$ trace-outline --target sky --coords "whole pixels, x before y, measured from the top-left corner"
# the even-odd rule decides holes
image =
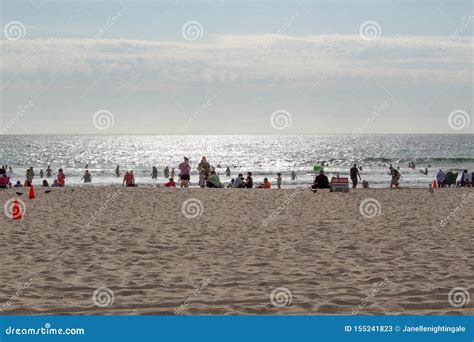
[[[0,134],[277,134],[474,133],[473,112],[473,35],[474,21],[473,2],[469,0],[323,1],[259,1],[201,0],[191,1],[0,0],[1,47]]]

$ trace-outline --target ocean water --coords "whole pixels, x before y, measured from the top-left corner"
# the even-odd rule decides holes
[[[283,173],[283,188],[304,187],[312,183],[314,176],[313,167],[317,162],[326,161],[325,170],[329,176],[334,175],[347,176],[351,165],[355,162],[362,167],[361,176],[373,187],[388,187],[391,178],[387,173],[390,164],[401,169],[401,186],[412,187],[425,187],[433,180],[439,169],[467,170],[474,171],[474,135],[281,135],[277,136],[261,135],[213,135],[207,136],[189,135],[185,136],[167,135],[156,136],[146,135],[0,135],[0,163],[11,165],[13,170],[12,181],[24,180],[27,167],[33,166],[36,174],[34,184],[40,184],[39,171],[50,165],[54,172],[60,167],[66,171],[66,185],[79,185],[87,163],[94,178],[89,186],[110,184],[121,185],[121,178],[116,177],[114,172],[116,165],[120,165],[121,171],[134,170],[137,184],[146,186],[164,183],[163,168],[167,166],[176,168],[184,156],[189,157],[192,168],[191,185],[197,185],[197,166],[202,156],[206,156],[211,165],[215,165],[223,183],[231,180],[225,176],[225,167],[230,166],[233,177],[239,172],[253,171],[255,182],[260,182],[267,176],[274,184],[277,172]],[[160,172],[158,180],[151,180],[151,166],[156,166]],[[290,179],[291,171],[296,171],[298,179],[294,182]],[[408,168],[409,161],[416,162],[416,170]],[[427,167],[429,171],[428,175],[421,174],[419,170]]]

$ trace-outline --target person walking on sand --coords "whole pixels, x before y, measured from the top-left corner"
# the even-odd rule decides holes
[[[198,165],[198,169],[199,171],[203,170],[206,178],[208,177],[211,169],[210,165],[207,161],[206,157],[203,156],[200,163]]]
[[[62,168],[58,169],[57,179],[60,186],[64,187],[65,185],[65,175]]]
[[[47,179],[48,177],[49,179],[52,175],[52,170],[50,166],[48,165],[46,172]]]
[[[444,172],[440,169],[436,176],[436,179],[438,187],[440,188],[444,187],[444,184],[446,176]]]
[[[390,185],[390,189],[396,188],[397,190],[399,186],[399,181],[401,176],[398,170],[394,169],[392,169],[391,176],[392,174],[392,179]]]
[[[34,174],[33,167],[31,167],[27,169],[26,174],[26,179],[29,184],[32,184],[32,182],[34,178]]]
[[[170,175],[170,171],[168,166],[167,165],[163,171],[164,175],[164,177],[167,179],[171,178],[169,177]]]
[[[353,164],[353,166],[350,170],[350,175],[352,182],[352,188],[355,189],[356,189],[358,181],[358,179],[361,180],[361,175],[360,177],[359,169],[358,169],[356,164]]]
[[[178,167],[180,171],[180,178],[181,182],[180,187],[183,188],[188,188],[189,186],[190,176],[190,172],[191,168],[189,164],[189,158],[185,157],[184,158],[184,162],[180,163]]]
[[[291,176],[291,180],[293,181],[297,179],[297,176],[295,172],[296,171],[292,171]]]
[[[115,171],[116,177],[120,177],[121,173],[120,175],[120,169],[119,165],[117,165]]]
[[[90,183],[92,179],[91,172],[90,174],[89,170],[86,170],[85,173],[82,178],[81,181],[82,181],[83,179],[84,183]]]
[[[154,165],[152,168],[152,172],[151,176],[152,174],[152,179],[157,179],[158,173],[157,169]]]

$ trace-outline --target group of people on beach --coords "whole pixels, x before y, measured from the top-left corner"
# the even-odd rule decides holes
[[[269,189],[273,186],[266,176],[261,184],[254,185],[253,175],[250,171],[246,173],[245,178],[243,173],[239,173],[236,177],[231,179],[227,185],[223,184],[215,167],[210,164],[205,156],[203,156],[197,166],[198,176],[198,186],[204,188],[258,188]],[[450,171],[445,174],[441,169],[436,176],[436,183],[439,188],[452,186],[463,187],[471,187],[472,183],[473,175],[464,170],[459,181],[456,182],[457,175]],[[178,166],[179,187],[183,188],[188,188],[190,184],[192,168],[187,157],[183,157],[183,161]],[[357,188],[359,181],[362,181],[362,188],[368,188],[369,184],[367,180],[362,180],[361,173],[363,167],[354,163],[349,171],[349,175],[353,190]],[[311,189],[327,189],[331,187],[331,183],[325,173],[322,167],[325,163],[321,163],[321,168],[315,177]],[[399,188],[401,176],[398,165],[396,168],[390,163],[388,173],[391,177],[390,185],[390,189],[394,189]],[[177,186],[175,169],[166,166],[163,171],[163,175],[167,180],[163,185],[168,188],[173,188]],[[17,181],[13,187],[29,186],[33,183],[33,179],[37,176],[32,166],[26,170],[24,183]],[[137,186],[133,170],[125,172],[122,181],[122,185],[128,187],[133,187]],[[62,168],[59,168],[51,186],[56,187],[61,187],[65,186],[65,180],[66,176]],[[39,172],[39,178],[44,178],[42,184],[45,188],[50,186],[48,179],[52,177],[53,170],[48,166],[45,173],[42,168]],[[87,164],[81,181],[85,183],[92,183],[92,176]],[[0,169],[0,175],[12,174],[12,167],[4,164]],[[277,188],[281,189],[283,181],[282,173],[277,173],[275,178]],[[158,169],[153,165],[151,175],[152,179],[158,179]],[[116,177],[121,177],[120,165],[117,165],[115,171]],[[297,179],[296,172],[292,171],[290,177],[292,181]],[[225,171],[226,177],[231,177],[231,171],[228,166]],[[410,162],[408,168],[415,169],[415,163]],[[218,163],[217,168],[222,168]],[[339,174],[336,174],[336,178],[339,178]],[[426,174],[429,169],[425,168]]]

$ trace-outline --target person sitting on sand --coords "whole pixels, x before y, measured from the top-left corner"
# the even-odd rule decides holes
[[[239,188],[243,187],[243,177],[242,173],[239,173],[232,184],[232,188]]]
[[[174,187],[172,188],[176,187],[176,183],[173,178],[169,178],[169,180],[166,184],[165,182],[165,187]]]
[[[62,168],[58,169],[58,172],[57,179],[60,186],[65,186],[65,175]]]
[[[207,187],[212,188],[221,188],[222,186],[219,176],[217,175],[215,171],[211,171],[210,177],[207,183]]]
[[[252,172],[248,172],[247,175],[246,179],[243,185],[243,188],[253,188],[253,183]]]
[[[367,180],[363,180],[362,184],[363,188],[369,188],[369,184]]]
[[[133,173],[133,171],[129,171],[131,172],[126,172],[123,179],[123,183],[122,184],[127,187],[135,187],[135,181]]]
[[[89,170],[86,170],[85,173],[81,179],[81,182],[83,179],[84,183],[90,183],[92,179],[91,172],[90,174]]]
[[[265,177],[263,181],[263,184],[257,187],[259,188],[270,189],[271,187],[271,183],[269,182],[268,178]]]
[[[16,187],[22,187],[22,185],[20,181],[17,181],[15,185],[13,186]]]
[[[54,179],[53,182],[52,187],[61,187],[61,186],[58,180],[56,179]]]
[[[42,183],[42,186],[45,187],[49,187],[49,184],[47,180],[45,178]]]
[[[184,162],[180,163],[178,167],[180,171],[181,188],[187,188],[189,187],[190,175],[191,166],[189,164],[189,158],[185,157],[184,158]]]
[[[320,171],[319,175],[315,177],[314,182],[314,183],[312,186],[313,189],[323,189],[330,188],[330,185],[328,177],[324,174],[324,170],[320,170]]]

